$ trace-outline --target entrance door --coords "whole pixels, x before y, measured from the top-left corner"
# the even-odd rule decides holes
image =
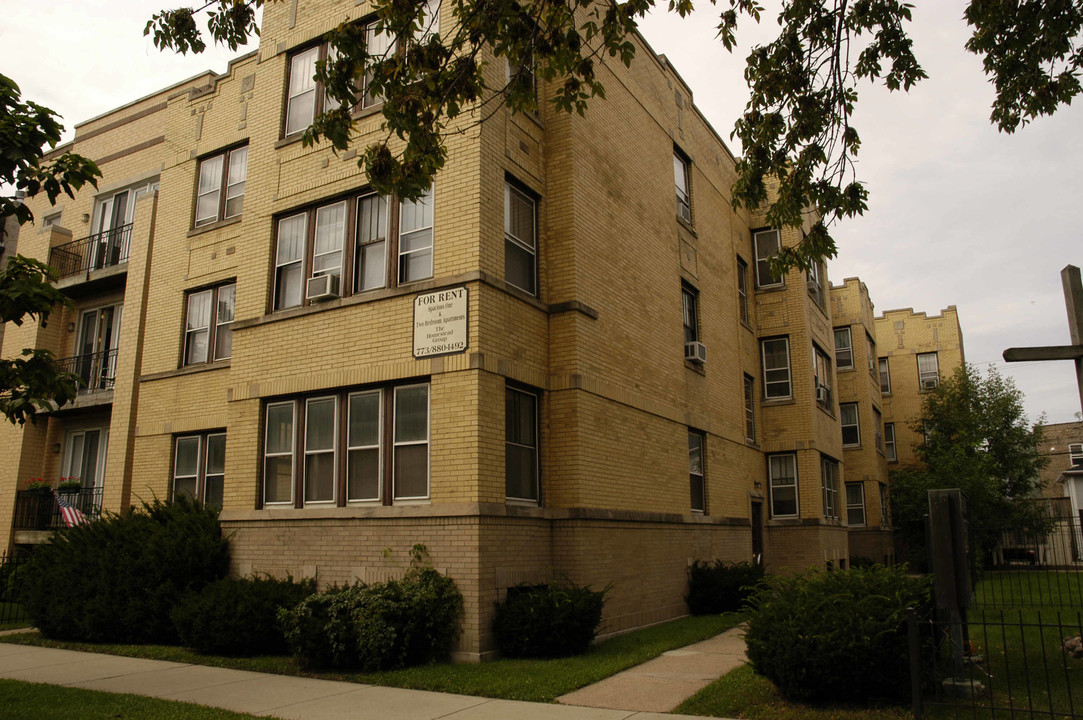
[[[87,390],[109,389],[113,387],[115,378],[117,348],[119,337],[122,308],[121,304],[86,311],[82,314],[79,339],[76,350],[78,357],[76,372],[82,380]]]
[[[751,501],[751,508],[752,550],[754,563],[758,565],[763,565],[763,503],[760,501]]]

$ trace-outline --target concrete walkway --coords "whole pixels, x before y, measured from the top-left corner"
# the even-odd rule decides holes
[[[267,674],[173,662],[131,658],[38,647],[0,643],[0,677],[119,693],[130,693],[292,720],[612,720],[673,720],[690,716],[665,715],[642,708],[626,708],[627,703],[588,706],[566,696],[564,701],[575,705],[532,703]],[[678,703],[669,699],[686,692],[685,675],[706,676],[703,663],[722,653],[696,650],[700,643],[656,659],[647,665],[665,661],[652,672],[656,691],[661,695],[667,676],[683,689],[665,694],[669,709]],[[641,669],[636,668],[610,678],[606,683]]]
[[[746,662],[743,628],[738,627],[704,641],[665,653],[659,657],[598,682],[557,698],[559,703],[581,706],[666,713],[713,681]]]

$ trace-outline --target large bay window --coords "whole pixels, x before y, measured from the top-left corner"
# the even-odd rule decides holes
[[[389,286],[402,285],[430,278],[433,274],[433,204],[431,190],[416,201],[400,201],[369,193],[349,197],[286,215],[278,220],[275,259],[274,309],[279,310],[306,304],[317,299],[344,296]],[[310,280],[325,275],[333,276],[314,293],[308,287]]]
[[[341,392],[270,402],[265,407],[264,456],[264,506],[309,506],[384,503],[407,500],[421,500],[429,498],[429,384],[414,384],[354,391]]]

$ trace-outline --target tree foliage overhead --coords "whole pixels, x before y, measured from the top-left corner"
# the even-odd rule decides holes
[[[972,542],[983,556],[993,549],[1004,529],[1038,528],[1042,521],[1040,510],[1031,500],[1041,488],[1039,471],[1049,461],[1037,451],[1044,433],[1041,421],[1031,426],[1024,412],[1022,392],[991,368],[983,378],[973,365],[963,365],[934,391],[923,396],[921,416],[912,424],[912,429],[926,438],[916,449],[923,466],[902,469],[891,474],[891,493],[894,525],[915,556],[911,560],[923,560],[925,534],[923,517],[928,511],[928,489],[960,488],[967,494]]]
[[[483,115],[502,102],[517,111],[535,108],[531,68],[553,87],[551,101],[559,110],[583,113],[592,97],[605,95],[596,64],[606,55],[629,65],[636,51],[632,36],[638,21],[656,6],[655,0],[448,0],[454,21],[437,35],[425,33],[427,0],[372,0],[378,29],[396,40],[390,52],[368,55],[360,25],[344,23],[327,36],[338,55],[318,66],[317,77],[341,106],[318,117],[303,138],[307,145],[325,139],[342,151],[352,142],[353,122],[350,109],[359,97],[367,73],[372,89],[383,96],[384,138],[359,152],[359,161],[376,190],[413,199],[422,194],[446,160],[445,138],[460,128],[456,118],[479,109]],[[851,121],[861,82],[881,82],[891,90],[906,90],[926,76],[914,55],[907,27],[913,6],[900,0],[781,0],[778,39],[750,51],[745,74],[752,96],[733,132],[745,149],[732,195],[734,206],[766,208],[767,221],[774,226],[803,227],[809,216],[815,221],[799,247],[783,250],[781,265],[805,268],[837,252],[828,228],[841,218],[862,214],[867,206],[867,190],[854,171],[861,138]],[[986,73],[997,92],[990,120],[1009,134],[1036,117],[1050,114],[1079,94],[1083,0],[969,0],[964,17],[974,31],[965,48],[982,57]],[[233,49],[258,33],[253,15],[265,0],[209,0],[203,7],[166,10],[155,14],[144,29],[159,48],[198,52],[205,46],[194,16],[206,9],[212,39]],[[711,0],[719,7],[718,38],[732,52],[741,20],[759,21],[764,11],[758,0]],[[485,74],[486,48],[514,70],[506,80],[503,72]],[[694,10],[694,0],[669,0],[665,8],[684,17]],[[392,153],[390,138],[405,140],[404,148]]]
[[[54,111],[30,101],[22,102],[19,86],[12,80],[0,73],[0,234],[10,216],[20,224],[32,223],[33,213],[11,190],[21,191],[29,198],[44,192],[52,204],[63,193],[70,197],[85,184],[95,186],[101,172],[93,161],[68,151],[50,160],[44,160],[45,148],[54,148],[61,138],[63,127]],[[21,424],[52,403],[61,405],[75,398],[78,386],[78,377],[58,367],[51,353],[44,349],[25,349],[17,359],[0,359],[0,413],[13,423]],[[56,304],[71,304],[51,283],[57,278],[52,268],[36,260],[14,255],[0,272],[0,322],[20,325],[27,316],[44,325]]]

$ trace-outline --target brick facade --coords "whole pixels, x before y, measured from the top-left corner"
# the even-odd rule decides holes
[[[131,237],[128,261],[60,280],[76,305],[44,326],[9,327],[2,351],[47,346],[63,358],[83,352],[86,311],[122,307],[110,382],[30,427],[0,427],[6,462],[0,468],[0,524],[10,545],[41,539],[13,526],[14,494],[31,476],[56,477],[72,467],[75,438],[108,430],[107,454],[96,480],[109,510],[173,493],[178,438],[226,436],[221,520],[231,539],[233,573],[266,572],[316,578],[320,585],[385,578],[405,568],[409,547],[423,542],[436,566],[454,577],[466,599],[458,658],[481,659],[495,651],[490,629],[493,606],[512,585],[561,578],[610,589],[603,634],[683,615],[686,567],[695,559],[762,560],[773,571],[847,565],[851,553],[882,559],[884,536],[877,497],[887,466],[866,424],[859,449],[842,447],[838,402],[890,410],[875,377],[863,369],[836,371],[834,329],[842,325],[876,336],[868,292],[854,279],[832,290],[825,277],[792,270],[778,283],[756,283],[756,232],[767,228],[763,217],[730,206],[735,157],[693,105],[691,91],[668,63],[638,38],[633,64],[599,63],[607,94],[582,117],[557,113],[545,103],[536,117],[499,112],[448,137],[448,162],[433,184],[432,277],[276,310],[276,252],[282,220],[344,198],[352,207],[367,187],[354,155],[282,138],[290,58],[344,18],[365,18],[365,4],[331,10],[326,0],[266,6],[260,48],[233,61],[223,75],[207,73],[78,126],[72,149],[102,162],[101,186],[63,201],[59,225],[26,231],[20,249],[39,258],[100,228],[103,200],[129,188]],[[304,500],[309,487],[296,480],[292,502],[268,501],[268,407],[292,403],[293,468],[308,467],[299,420],[313,399],[330,398],[341,419],[355,394],[378,391],[385,423],[380,444],[382,496],[377,502],[347,502],[341,477],[327,501]],[[451,288],[467,290],[467,348],[456,354],[417,359],[412,355],[414,304],[419,295]],[[409,500],[398,497],[396,387],[427,387],[427,487]],[[191,295],[236,285],[229,359],[186,363],[186,322]],[[248,147],[242,214],[196,227],[201,162]],[[536,398],[537,498],[508,498],[508,400],[515,392]],[[505,184],[534,200],[536,295],[506,281]],[[695,337],[706,347],[706,362],[686,361],[682,293],[696,298]],[[692,222],[675,214],[674,154],[687,161]],[[846,481],[865,486],[866,525],[847,528]],[[786,339],[785,363],[772,368],[772,394],[765,389],[764,340]],[[365,110],[358,119],[358,146],[379,137],[380,114]],[[340,472],[354,447],[337,424],[333,459]],[[772,466],[792,468],[792,487],[771,486]],[[704,441],[701,463],[690,463],[690,432]],[[342,269],[355,261],[352,227],[341,255]],[[838,476],[833,509],[825,483],[833,465]],[[785,229],[779,241],[796,245],[802,233]]]

